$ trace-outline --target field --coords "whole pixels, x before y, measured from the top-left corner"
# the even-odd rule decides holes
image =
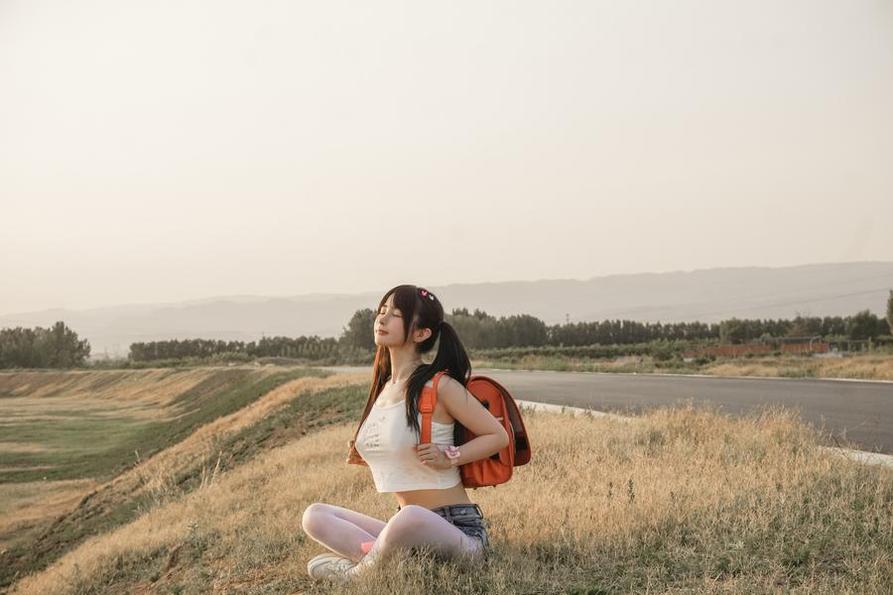
[[[25,572],[59,555],[87,536],[131,520],[162,493],[188,490],[201,480],[209,465],[226,468],[232,460],[208,461],[198,456],[199,448],[181,456],[175,453],[206,435],[215,424],[239,411],[237,417],[244,417],[244,409],[264,397],[298,385],[330,373],[312,369],[240,368],[221,368],[120,371],[38,371],[0,374],[0,567],[0,588],[18,572]],[[177,457],[178,472],[171,485],[159,484],[152,471],[157,461]],[[253,453],[257,446],[242,450]]]
[[[866,353],[837,358],[792,355],[757,357],[719,358],[715,361],[699,364],[695,362],[669,361],[656,361],[648,356],[629,356],[610,359],[581,359],[528,355],[515,360],[497,359],[474,359],[474,367],[544,370],[632,373],[704,374],[722,376],[750,376],[804,378],[837,378],[871,380],[893,380],[893,354],[881,353],[874,354]]]
[[[753,592],[886,593],[893,589],[893,469],[850,463],[821,448],[825,440],[791,413],[777,408],[745,419],[682,403],[632,419],[528,411],[525,416],[534,452],[530,465],[517,468],[510,483],[468,492],[490,520],[493,554],[482,566],[470,567],[458,562],[436,563],[429,555],[391,558],[362,582],[341,589],[309,581],[305,562],[325,549],[301,531],[301,514],[310,503],[322,500],[386,519],[394,512],[393,498],[374,491],[368,469],[345,464],[346,448],[369,387],[363,375],[325,377],[299,379],[270,391],[250,405],[207,424],[177,443],[138,464],[96,489],[106,508],[120,506],[146,489],[139,513],[77,539],[68,550],[50,560],[34,560],[27,577],[23,572],[9,590],[14,593],[311,593],[334,592],[552,593],[730,593]],[[72,519],[89,507],[92,498],[65,515]],[[177,484],[187,468],[198,481]]]

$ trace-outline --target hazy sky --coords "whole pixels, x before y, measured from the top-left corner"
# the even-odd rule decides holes
[[[893,259],[893,2],[884,1],[427,2],[87,1],[0,1],[0,313],[198,298],[234,294],[276,295],[382,290],[401,282],[435,286],[452,283],[565,278],[716,267]]]

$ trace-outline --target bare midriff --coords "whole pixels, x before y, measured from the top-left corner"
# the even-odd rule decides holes
[[[395,492],[395,496],[400,507],[402,507],[410,504],[422,506],[431,509],[449,505],[460,504],[472,504],[465,488],[460,481],[457,485],[444,489],[430,489],[416,490],[401,492]]]

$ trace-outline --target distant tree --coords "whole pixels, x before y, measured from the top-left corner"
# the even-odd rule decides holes
[[[748,338],[748,330],[747,321],[734,318],[723,320],[720,324],[720,340],[724,343],[744,343]]]
[[[513,315],[508,317],[501,317],[496,326],[495,333],[498,347],[531,346],[546,345],[547,335],[546,325],[538,318],[528,315]]]
[[[876,338],[879,334],[880,321],[877,316],[866,309],[849,318],[847,322],[847,337],[854,340],[863,340]]]
[[[792,337],[803,337],[810,334],[810,330],[806,320],[798,314],[792,322],[791,326],[785,334],[785,336]]]
[[[375,312],[369,308],[365,308],[355,312],[348,324],[344,329],[340,340],[345,346],[371,350],[375,349],[374,334]]]
[[[839,316],[829,317],[824,317],[822,323],[822,331],[820,334],[824,336],[842,336],[846,334],[846,318]]]
[[[57,321],[52,328],[43,333],[45,349],[45,366],[55,368],[67,368],[83,366],[90,353],[89,340],[79,340],[78,335],[61,321]]]
[[[823,325],[823,319],[816,317],[805,317],[799,314],[791,321],[787,321],[787,330],[783,335],[789,337],[802,337],[818,335],[822,335]]]
[[[887,323],[890,329],[890,334],[893,335],[893,290],[890,290],[889,296],[887,301],[886,316]]]
[[[0,330],[0,368],[12,368],[16,367],[29,368],[40,367],[39,357],[35,350],[35,340],[36,334],[35,330],[30,328],[17,327]]]
[[[0,329],[0,367],[45,368],[70,368],[83,366],[90,353],[89,341],[79,339],[77,334],[65,325],[63,321],[57,321],[52,328],[37,327],[33,329],[18,327],[14,329]]]

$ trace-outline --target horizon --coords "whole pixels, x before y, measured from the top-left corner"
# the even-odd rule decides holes
[[[144,302],[134,302],[107,304],[74,309],[58,307],[28,311],[0,313],[0,317],[33,314],[57,310],[80,312],[120,307],[143,306],[158,306],[188,304],[236,299],[255,299],[260,301],[329,295],[336,296],[351,296],[359,294],[381,292],[384,288],[340,293],[328,292],[315,292],[287,295],[237,294],[206,296],[174,301]],[[565,281],[573,281],[586,282],[599,279],[645,275],[663,275],[681,273],[687,274],[712,271],[744,269],[771,269],[801,268],[836,265],[867,264],[893,264],[893,260],[886,261],[875,260],[869,261],[814,263],[786,266],[759,266],[715,267],[699,269],[663,271],[649,271],[592,276],[583,279],[563,278],[517,279],[500,282],[468,283],[454,283],[442,286],[430,285],[440,290],[458,285],[475,285],[501,283],[527,283]],[[877,288],[878,292],[887,291],[882,288]]]

